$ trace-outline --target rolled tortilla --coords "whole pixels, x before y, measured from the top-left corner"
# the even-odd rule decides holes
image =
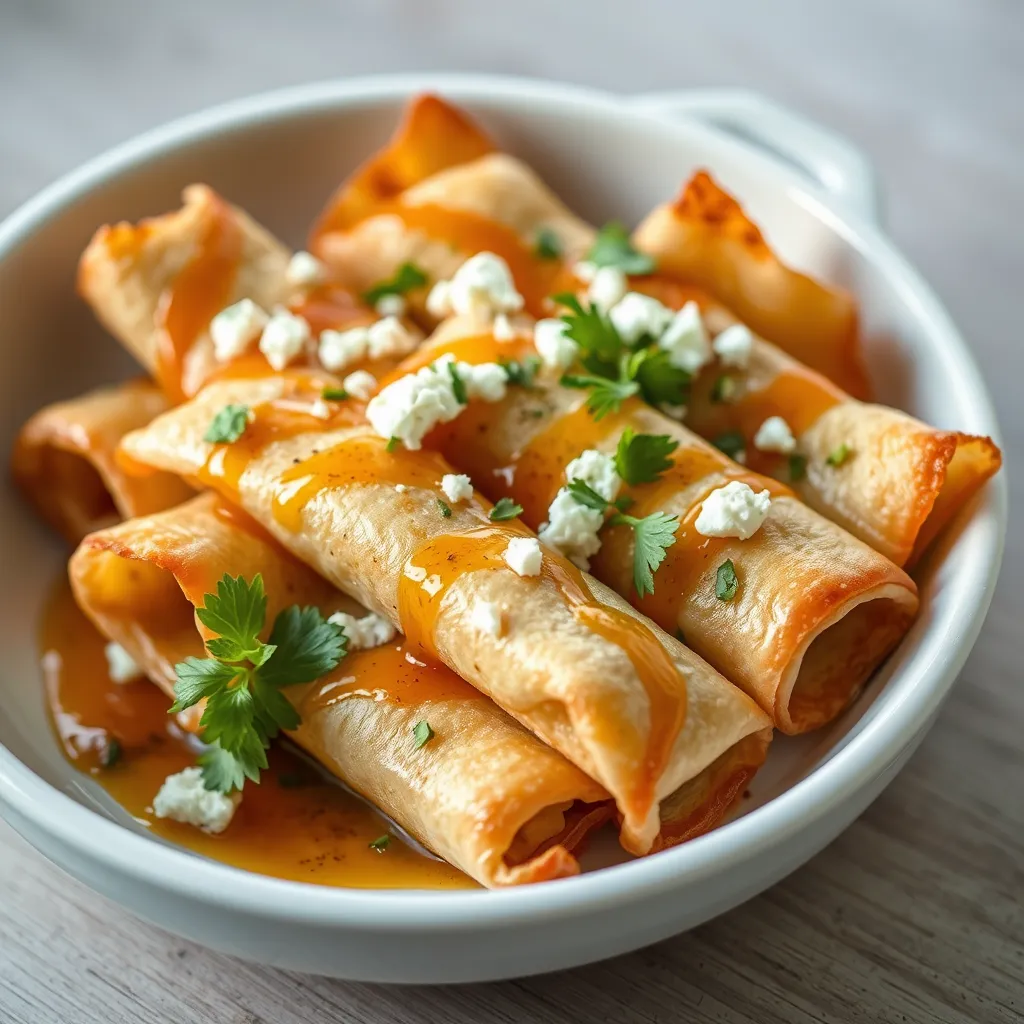
[[[580,870],[571,851],[587,831],[610,815],[610,804],[602,788],[444,667],[409,660],[409,647],[400,637],[383,647],[349,652],[333,672],[312,684],[285,689],[303,721],[290,737],[345,783],[374,803],[426,846],[489,888],[569,876]],[[89,536],[71,559],[70,573],[77,602],[107,638],[124,645],[156,684],[172,696],[176,662],[189,655],[204,657],[202,636],[194,612],[224,573],[249,578],[261,573],[268,597],[268,625],[282,608],[294,604],[317,606],[325,616],[339,610],[359,616],[360,607],[286,552],[247,517],[208,493],[167,512],[133,520]],[[427,719],[435,737],[418,750],[411,741],[414,725]]]
[[[753,733],[767,743],[766,719],[752,702],[679,643],[647,622],[616,595],[552,552],[544,551],[540,575],[520,576],[503,558],[510,541],[533,536],[517,521],[491,522],[488,502],[476,497],[441,508],[439,482],[452,467],[435,454],[394,449],[363,425],[326,424],[297,410],[319,390],[294,377],[212,383],[196,398],[125,439],[125,452],[137,461],[198,479],[236,501],[293,553],[372,610],[387,617],[415,643],[467,680],[610,791],[623,818],[622,842],[631,852],[646,853],[658,839],[658,804]],[[248,405],[253,419],[234,445],[212,445],[202,439],[215,413],[229,403]]]
[[[304,288],[288,284],[285,274],[292,252],[250,217],[206,186],[194,185],[184,190],[182,209],[135,224],[124,222],[98,230],[80,261],[78,287],[100,320],[157,380],[173,403],[193,394],[210,378],[271,373],[269,365],[254,343],[246,353],[224,364],[217,360],[209,333],[210,322],[220,311],[242,299],[250,299],[269,313],[282,305],[309,321],[313,341],[297,358],[295,365],[318,366],[315,338],[325,329],[344,330],[373,323],[379,317],[347,288],[332,280]],[[346,373],[361,368],[377,374],[394,365],[395,360],[365,357],[346,367]]]
[[[565,482],[565,466],[587,448],[613,453],[623,430],[669,436],[678,442],[671,468],[658,481],[622,490],[635,500],[629,513],[640,518],[658,510],[680,517],[680,528],[655,578],[655,593],[638,600],[633,583],[633,532],[623,527],[605,527],[601,549],[591,564],[592,573],[670,633],[682,632],[686,644],[754,698],[783,732],[798,733],[820,726],[843,710],[908,629],[918,605],[914,581],[887,559],[796,499],[787,485],[746,469],[675,421],[634,398],[624,403],[620,412],[596,421],[585,407],[586,394],[542,375],[530,388],[512,387],[501,403],[473,403],[460,417],[436,429],[428,441],[470,476],[487,497],[511,496],[524,507],[523,520],[536,530],[547,520],[549,505]],[[706,496],[733,479],[773,493],[768,519],[748,540],[702,537],[693,526]],[[532,349],[527,338],[499,342],[481,322],[458,317],[443,324],[423,348],[394,371],[395,378],[448,353],[471,364],[521,357]],[[716,570],[730,558],[740,581],[737,597],[725,603],[716,596]]]
[[[504,258],[531,314],[544,315],[547,296],[560,289],[565,264],[581,257],[593,240],[595,230],[573,214],[522,161],[495,150],[492,143],[464,114],[437,97],[428,95],[413,100],[399,129],[389,145],[339,188],[312,232],[309,244],[346,282],[361,290],[390,277],[403,262],[415,263],[433,280],[448,279],[468,257],[484,250]],[[542,229],[556,239],[559,258],[546,258],[537,252],[537,238]],[[411,296],[420,319],[432,325],[435,321],[424,308],[425,290]]]
[[[705,290],[756,332],[859,398],[867,398],[870,388],[859,345],[857,308],[853,297],[841,289],[827,286],[786,266],[775,255],[757,226],[746,216],[738,202],[714,181],[705,170],[692,176],[674,202],[655,208],[633,233],[633,244],[656,259],[658,273]]]
[[[74,545],[88,533],[123,519],[167,509],[187,499],[193,492],[177,475],[156,471],[142,476],[126,474],[115,458],[116,448],[126,432],[143,426],[168,407],[159,389],[149,382],[140,380],[102,388],[73,399],[47,406],[31,417],[18,433],[12,453],[11,471],[14,479],[41,517]]]
[[[943,529],[1001,465],[1001,452],[990,438],[932,427],[901,411],[855,400],[836,384],[755,335],[747,367],[724,366],[718,359],[705,366],[693,381],[684,422],[710,441],[732,434],[734,445],[744,444],[746,466],[786,481],[803,501],[899,565],[911,567]],[[691,299],[700,304],[709,335],[714,337],[737,322],[732,314],[702,292],[653,281],[646,290],[674,309]],[[755,439],[763,422],[779,415],[792,431],[801,468],[795,479],[788,455],[758,449]],[[732,382],[727,400],[716,399],[717,383],[724,374]],[[846,455],[838,466],[832,464],[844,450]]]

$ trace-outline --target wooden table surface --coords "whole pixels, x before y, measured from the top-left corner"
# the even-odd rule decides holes
[[[1022,502],[1024,216],[1024,5],[1012,0],[866,0],[842,5],[796,0],[705,3],[641,0],[614,6],[583,0],[521,0],[501,5],[442,0],[323,0],[262,5],[255,1],[0,0],[0,215],[82,160],[151,125],[226,98],[304,80],[381,71],[461,69],[556,77],[630,92],[711,84],[755,87],[849,134],[875,158],[885,183],[890,232],[939,292],[973,344],[999,406],[1014,503]],[[572,1021],[1012,1021],[1024,1019],[1024,696],[1021,667],[1024,542],[1012,524],[1000,584],[984,631],[940,720],[907,768],[868,812],[815,860],[764,895],[687,935],[607,963],[541,978],[483,986],[398,989],[309,978],[232,961],[140,923],[45,862],[6,826],[0,824],[0,1023],[196,1021],[281,1024],[305,1021],[413,1022]]]

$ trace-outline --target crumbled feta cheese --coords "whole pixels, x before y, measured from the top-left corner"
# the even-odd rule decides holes
[[[672,312],[655,298],[636,292],[629,292],[610,310],[609,316],[614,326],[625,344],[633,346],[643,337],[647,335],[659,339],[673,318]]]
[[[738,481],[733,481],[711,492],[703,502],[695,524],[696,532],[709,537],[734,537],[745,541],[753,536],[764,522],[771,505],[770,495],[767,489],[755,493],[748,484]]]
[[[437,424],[453,420],[464,409],[453,393],[451,378],[447,372],[439,372],[435,363],[414,373],[406,375],[384,387],[368,404],[366,414],[373,429],[384,438],[398,437],[411,451],[422,448],[422,439]]]
[[[389,643],[396,636],[396,630],[389,620],[375,613],[371,613],[359,618],[343,612],[337,612],[328,617],[328,621],[343,628],[348,641],[347,650],[351,651],[375,648]]]
[[[126,684],[138,679],[143,675],[142,671],[129,652],[116,642],[111,642],[105,645],[104,651],[108,666],[108,673],[111,681],[117,684]]]
[[[474,490],[468,474],[445,474],[442,478],[440,485],[442,491],[449,501],[454,504],[470,500],[473,496]]]
[[[503,618],[501,609],[496,603],[485,601],[479,601],[474,606],[470,614],[469,622],[472,627],[482,632],[499,638],[503,631]]]
[[[401,317],[406,312],[407,304],[403,295],[395,293],[389,293],[380,297],[376,303],[374,308],[376,313],[382,317]]]
[[[465,385],[469,400],[478,399],[489,402],[496,402],[504,399],[507,389],[508,378],[500,364],[491,362],[476,364],[461,362],[456,364],[456,371]]]
[[[567,557],[582,570],[589,570],[589,559],[602,547],[599,535],[605,521],[604,513],[580,504],[567,488],[563,487],[559,491],[549,507],[547,522],[541,525],[538,535],[542,542]]]
[[[242,798],[242,794],[237,791],[229,795],[206,789],[203,783],[201,768],[191,767],[167,777],[153,800],[153,811],[158,818],[168,818],[200,828],[211,833],[222,833],[229,824]]]
[[[348,366],[365,358],[368,352],[369,332],[367,327],[361,326],[344,331],[324,330],[319,337],[319,359],[324,368],[332,372],[339,372]]]
[[[407,564],[404,570],[404,576],[414,582],[421,583],[427,579],[427,573],[425,567]]]
[[[671,364],[690,373],[695,373],[712,359],[712,351],[708,336],[697,303],[689,300],[671,319],[664,332],[658,340],[658,345],[668,353]]]
[[[588,297],[599,310],[606,313],[626,296],[628,289],[628,284],[626,276],[620,268],[612,266],[605,266],[598,269],[589,284]]]
[[[324,282],[327,276],[327,269],[321,261],[307,251],[299,251],[292,256],[285,270],[285,279],[288,284],[294,287],[301,288],[313,287]]]
[[[265,310],[250,299],[245,298],[221,311],[211,321],[209,331],[213,342],[215,358],[222,363],[242,355],[260,335],[269,321],[269,317]]]
[[[754,446],[760,450],[787,454],[793,452],[796,447],[796,441],[789,425],[783,417],[775,415],[768,418],[761,424],[753,440]]]
[[[566,468],[566,479],[570,482],[574,480],[580,480],[588,485],[608,501],[614,501],[618,495],[621,485],[621,479],[616,470],[614,458],[608,454],[592,449],[587,449],[569,463]]]
[[[367,350],[370,357],[374,359],[405,356],[419,346],[416,337],[410,333],[396,316],[385,316],[367,328]]]
[[[542,562],[542,554],[539,541],[532,537],[515,537],[510,539],[504,554],[504,560],[519,576],[536,576],[540,574]]]
[[[753,336],[750,330],[743,324],[735,324],[730,326],[716,336],[713,343],[713,350],[724,366],[733,366],[744,370],[748,367],[753,345]]]
[[[300,354],[311,339],[310,327],[307,321],[300,316],[284,311],[274,313],[263,329],[259,344],[259,348],[275,371],[282,371]]]
[[[516,337],[516,333],[507,314],[501,313],[494,318],[492,328],[492,332],[496,341],[511,341]]]
[[[484,251],[472,256],[461,265],[450,281],[437,283],[428,295],[427,308],[435,316],[480,314],[489,318],[501,313],[517,312],[523,307],[524,299],[516,289],[511,272],[506,262],[495,254]]]
[[[395,491],[399,493],[406,493],[409,489],[407,485],[399,483],[395,485]]]
[[[321,398],[317,398],[311,405],[309,411],[312,416],[321,419],[326,420],[331,418],[332,412],[330,407],[325,400]]]
[[[546,367],[559,371],[566,370],[575,362],[578,350],[576,342],[566,335],[568,326],[562,319],[546,318],[537,321],[534,328],[534,344],[541,359]]]
[[[345,377],[343,381],[343,389],[350,395],[358,399],[366,400],[370,399],[377,387],[377,380],[372,374],[365,370],[358,370]]]
[[[592,282],[600,269],[597,265],[589,261],[579,261],[573,266],[572,271],[577,278],[583,282],[588,284]]]
[[[421,588],[431,597],[435,596],[441,589],[443,585],[440,574],[435,573],[425,578],[421,584]]]

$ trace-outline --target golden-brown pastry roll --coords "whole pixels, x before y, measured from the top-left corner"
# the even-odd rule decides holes
[[[853,297],[841,289],[829,287],[785,266],[773,252],[757,226],[747,218],[738,202],[718,185],[706,171],[696,173],[674,202],[656,208],[633,233],[635,246],[656,259],[658,273],[704,289],[759,334],[861,399],[869,395],[869,385],[859,346],[857,309]]]
[[[590,570],[665,630],[685,637],[685,643],[757,700],[779,729],[792,734],[823,725],[845,708],[908,629],[918,606],[915,583],[890,561],[799,501],[785,484],[741,466],[677,422],[633,397],[599,421],[585,408],[586,394],[543,374],[528,387],[510,387],[503,402],[474,402],[461,416],[437,428],[426,440],[466,473],[488,498],[511,497],[523,506],[523,521],[540,532],[553,502],[565,486],[567,465],[588,449],[614,455],[623,432],[665,436],[677,444],[668,469],[656,481],[623,487],[619,496],[633,500],[628,513],[637,518],[660,512],[679,517],[679,530],[654,578],[654,593],[638,598],[633,579],[634,533],[622,526],[605,526],[597,553],[590,558]],[[470,365],[523,357],[533,350],[528,334],[511,342],[499,340],[477,320],[450,319],[392,375],[391,381],[447,353]],[[707,497],[732,481],[771,495],[771,507],[763,524],[750,538],[702,535],[696,522]],[[734,568],[738,591],[726,601],[718,593],[718,569],[728,560]]]
[[[195,393],[206,380],[219,377],[268,373],[282,365],[311,366],[347,373],[362,369],[375,374],[395,364],[394,351],[409,352],[421,338],[415,328],[392,320],[358,351],[336,338],[325,347],[322,331],[341,333],[375,324],[381,318],[347,288],[332,280],[326,269],[307,254],[295,255],[258,223],[206,186],[194,184],[185,190],[182,209],[133,224],[125,222],[99,229],[80,260],[78,286],[100,320],[157,380],[173,403]],[[236,314],[217,330],[210,325],[229,306]]]
[[[692,430],[742,456],[748,467],[787,482],[803,501],[901,566],[911,566],[936,536],[1001,465],[1001,452],[990,438],[932,427],[899,410],[855,400],[835,383],[756,335],[748,336],[749,355],[739,363],[716,355],[692,380],[684,421]],[[652,280],[648,291],[673,309],[692,299],[700,305],[709,337],[716,340],[726,330],[737,329],[735,317],[704,293]]]
[[[333,672],[316,682],[283,690],[303,718],[290,737],[343,781],[379,807],[426,846],[486,886],[499,887],[577,874],[579,866],[570,852],[588,830],[609,816],[611,807],[603,789],[443,666],[413,661],[402,636],[378,647],[350,650]],[[252,521],[208,493],[165,513],[133,520],[89,536],[72,558],[70,572],[77,602],[107,638],[122,645],[169,696],[173,694],[174,664],[187,656],[204,656],[203,642],[194,612],[225,573],[250,579],[261,573],[268,598],[268,623],[286,606],[317,606],[325,616],[340,611],[359,617],[360,608],[302,563],[291,557]],[[412,742],[413,728],[421,719],[429,722],[434,738],[420,749]]]
[[[360,422],[359,409],[342,402],[334,422],[326,423],[300,410],[320,393],[300,376],[209,384],[197,397],[125,439],[124,450],[134,460],[202,481],[242,507],[292,552],[369,609],[388,618],[413,643],[466,679],[611,792],[623,819],[622,842],[632,852],[648,852],[660,835],[658,804],[753,734],[759,734],[757,758],[763,758],[768,722],[755,704],[686,648],[637,613],[619,597],[538,542],[518,520],[492,516],[491,504],[471,491],[453,498],[440,486],[453,469],[438,454],[395,447]],[[229,405],[249,410],[243,433],[234,443],[216,444],[203,440],[215,416]]]
[[[310,249],[324,259],[345,281],[362,290],[391,277],[402,263],[414,263],[434,282],[449,279],[469,256],[489,251],[504,259],[529,312],[543,316],[546,298],[559,288],[564,262],[581,257],[593,240],[595,230],[575,216],[522,161],[496,150],[480,129],[476,128],[464,114],[437,97],[427,95],[411,102],[405,121],[388,147],[343,184],[321,217],[310,238]],[[426,289],[411,295],[420,318],[436,322],[425,308]],[[543,233],[550,249],[538,244]]]
[[[12,476],[43,519],[75,545],[88,533],[122,519],[159,511],[185,501],[194,491],[174,474],[157,471],[141,476],[126,474],[115,458],[116,448],[126,432],[144,426],[168,407],[160,390],[148,381],[135,381],[98,389],[77,398],[47,406],[31,417],[18,433],[12,453]]]

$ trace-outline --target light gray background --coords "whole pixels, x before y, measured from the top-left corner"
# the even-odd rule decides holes
[[[707,0],[703,3],[584,0],[267,1],[0,0],[0,215],[85,158],[161,121],[231,97],[311,79],[386,71],[479,70],[559,78],[631,92],[699,85],[742,85],[757,88],[848,134],[871,154],[885,181],[890,232],[939,292],[973,344],[999,405],[1014,502],[1020,503],[1024,322],[1024,7],[1018,0]],[[141,924],[55,870],[0,824],[0,1022],[132,1022],[209,1020],[249,1024],[309,1021],[627,1021],[1015,1021],[1024,1019],[1024,690],[1021,665],[1023,551],[1014,515],[1000,585],[985,630],[939,723],[906,770],[862,819],[809,865],[760,898],[693,933],[606,964],[524,982],[446,989],[387,989],[299,977],[230,961]]]

